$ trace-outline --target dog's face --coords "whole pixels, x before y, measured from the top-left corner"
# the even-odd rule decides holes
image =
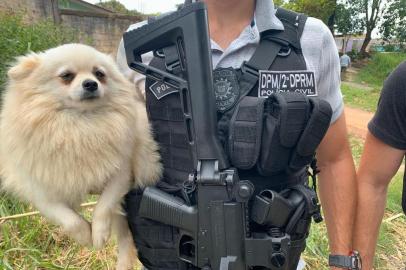
[[[37,93],[44,94],[61,103],[64,107],[83,108],[91,108],[102,106],[109,97],[117,88],[123,78],[117,69],[113,60],[108,56],[88,46],[77,44],[68,44],[37,54],[32,54],[21,57],[16,65],[10,69],[8,73],[11,83],[23,83],[26,85],[31,85],[32,90]],[[25,86],[22,91],[28,91]]]

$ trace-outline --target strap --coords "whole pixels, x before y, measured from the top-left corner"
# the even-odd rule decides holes
[[[300,51],[301,47],[300,40],[303,33],[304,27],[307,20],[307,16],[303,14],[282,8],[278,8],[276,12],[276,16],[280,19],[284,26],[285,30],[282,32],[277,32],[272,35],[272,39],[281,40],[290,44],[291,46]]]
[[[331,255],[329,257],[329,266],[332,266],[347,269],[351,269],[351,257],[347,256]]]
[[[330,255],[329,258],[329,266],[331,266],[345,269],[356,270],[360,270],[361,268],[361,260],[358,253],[349,256],[337,255]]]
[[[256,50],[251,58],[248,62],[244,61],[241,67],[242,74],[240,78],[240,98],[246,96],[256,84],[259,78],[259,70],[267,70],[271,67],[277,56],[282,47],[282,44],[266,39],[262,39],[259,44]]]

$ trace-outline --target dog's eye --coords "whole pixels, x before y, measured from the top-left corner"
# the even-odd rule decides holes
[[[62,80],[66,82],[71,82],[74,78],[75,76],[76,75],[71,72],[66,72],[64,73],[63,73],[59,76]]]
[[[102,71],[98,70],[96,70],[95,73],[94,73],[98,80],[102,80],[105,79],[105,75],[106,76]]]

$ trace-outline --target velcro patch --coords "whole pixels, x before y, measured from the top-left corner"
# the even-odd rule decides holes
[[[178,92],[178,90],[162,81],[158,81],[154,83],[153,83],[149,88],[158,100],[168,95],[173,93]]]
[[[273,93],[292,92],[296,92],[304,94],[307,96],[318,96],[316,84],[315,75],[313,71],[277,71],[259,70],[259,82],[258,97],[267,98]]]

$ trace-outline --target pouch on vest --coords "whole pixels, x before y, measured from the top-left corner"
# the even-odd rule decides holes
[[[261,142],[263,125],[263,115],[265,99],[260,99],[260,98],[245,96],[239,103],[231,119],[231,123],[229,129],[229,158],[233,166],[240,169],[251,169],[257,162],[261,146]]]
[[[320,99],[309,99],[312,106],[312,111],[309,119],[305,129],[298,142],[290,160],[289,168],[294,171],[298,170],[309,164],[312,160],[317,147],[321,142],[329,127],[332,115],[332,111],[331,107],[328,102]]]
[[[259,159],[257,165],[259,173],[264,176],[270,176],[281,173],[286,171],[290,162],[292,151],[297,144],[302,134],[306,127],[310,114],[310,106],[309,99],[304,95],[296,93],[285,93],[283,94],[274,94],[268,98],[265,104],[264,115],[264,125],[262,135],[262,141]]]

